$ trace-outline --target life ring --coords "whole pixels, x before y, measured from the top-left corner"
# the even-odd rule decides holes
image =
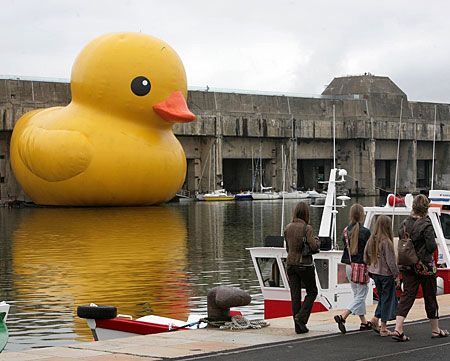
[[[90,319],[111,319],[117,317],[117,308],[113,306],[107,306],[87,305],[82,305],[77,307],[77,316],[81,318]]]

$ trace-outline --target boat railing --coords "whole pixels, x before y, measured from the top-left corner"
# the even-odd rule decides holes
[[[181,189],[177,192],[177,196],[181,198],[190,198],[191,196],[191,192],[188,190],[184,189]]]

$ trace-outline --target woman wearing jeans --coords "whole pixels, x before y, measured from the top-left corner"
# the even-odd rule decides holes
[[[345,230],[342,238],[344,245],[344,250],[341,262],[347,265],[346,270],[347,276],[350,283],[353,294],[353,301],[342,314],[334,316],[334,320],[337,322],[339,330],[344,334],[346,333],[345,321],[350,314],[358,315],[361,321],[360,330],[367,330],[371,329],[371,324],[365,319],[366,309],[365,301],[368,293],[368,284],[355,283],[351,281],[351,263],[364,264],[363,256],[365,247],[370,235],[370,231],[362,225],[364,218],[364,208],[359,204],[354,204],[350,209],[350,223]]]
[[[287,225],[284,234],[288,255],[286,260],[287,266],[287,274],[290,288],[292,303],[292,308],[296,333],[306,333],[309,331],[306,325],[308,321],[313,305],[318,293],[315,277],[315,269],[312,255],[302,255],[303,243],[305,238],[312,252],[318,251],[320,246],[320,241],[314,236],[312,227],[309,223],[309,204],[300,201],[294,209],[292,222]],[[301,304],[301,288],[303,282],[306,290],[306,295],[303,304]]]
[[[392,335],[386,326],[387,321],[395,319],[397,303],[396,288],[398,281],[399,270],[397,264],[393,241],[392,226],[391,218],[384,215],[380,215],[376,222],[374,230],[365,248],[364,255],[364,260],[368,266],[369,274],[374,281],[378,295],[378,302],[374,317],[370,320],[373,330],[383,336],[388,336]],[[381,318],[381,327],[377,326]]]

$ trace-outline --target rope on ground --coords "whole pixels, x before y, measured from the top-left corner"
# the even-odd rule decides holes
[[[261,329],[262,327],[266,327],[271,324],[267,321],[259,319],[250,320],[243,316],[238,315],[231,317],[231,321],[213,321],[205,320],[210,325],[216,327],[223,330],[234,330],[255,329]]]

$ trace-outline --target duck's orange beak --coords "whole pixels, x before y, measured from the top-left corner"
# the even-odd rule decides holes
[[[160,116],[165,120],[171,122],[179,122],[184,123],[193,121],[196,117],[188,108],[187,104],[183,95],[180,91],[176,91],[163,101],[153,106],[153,110]]]

